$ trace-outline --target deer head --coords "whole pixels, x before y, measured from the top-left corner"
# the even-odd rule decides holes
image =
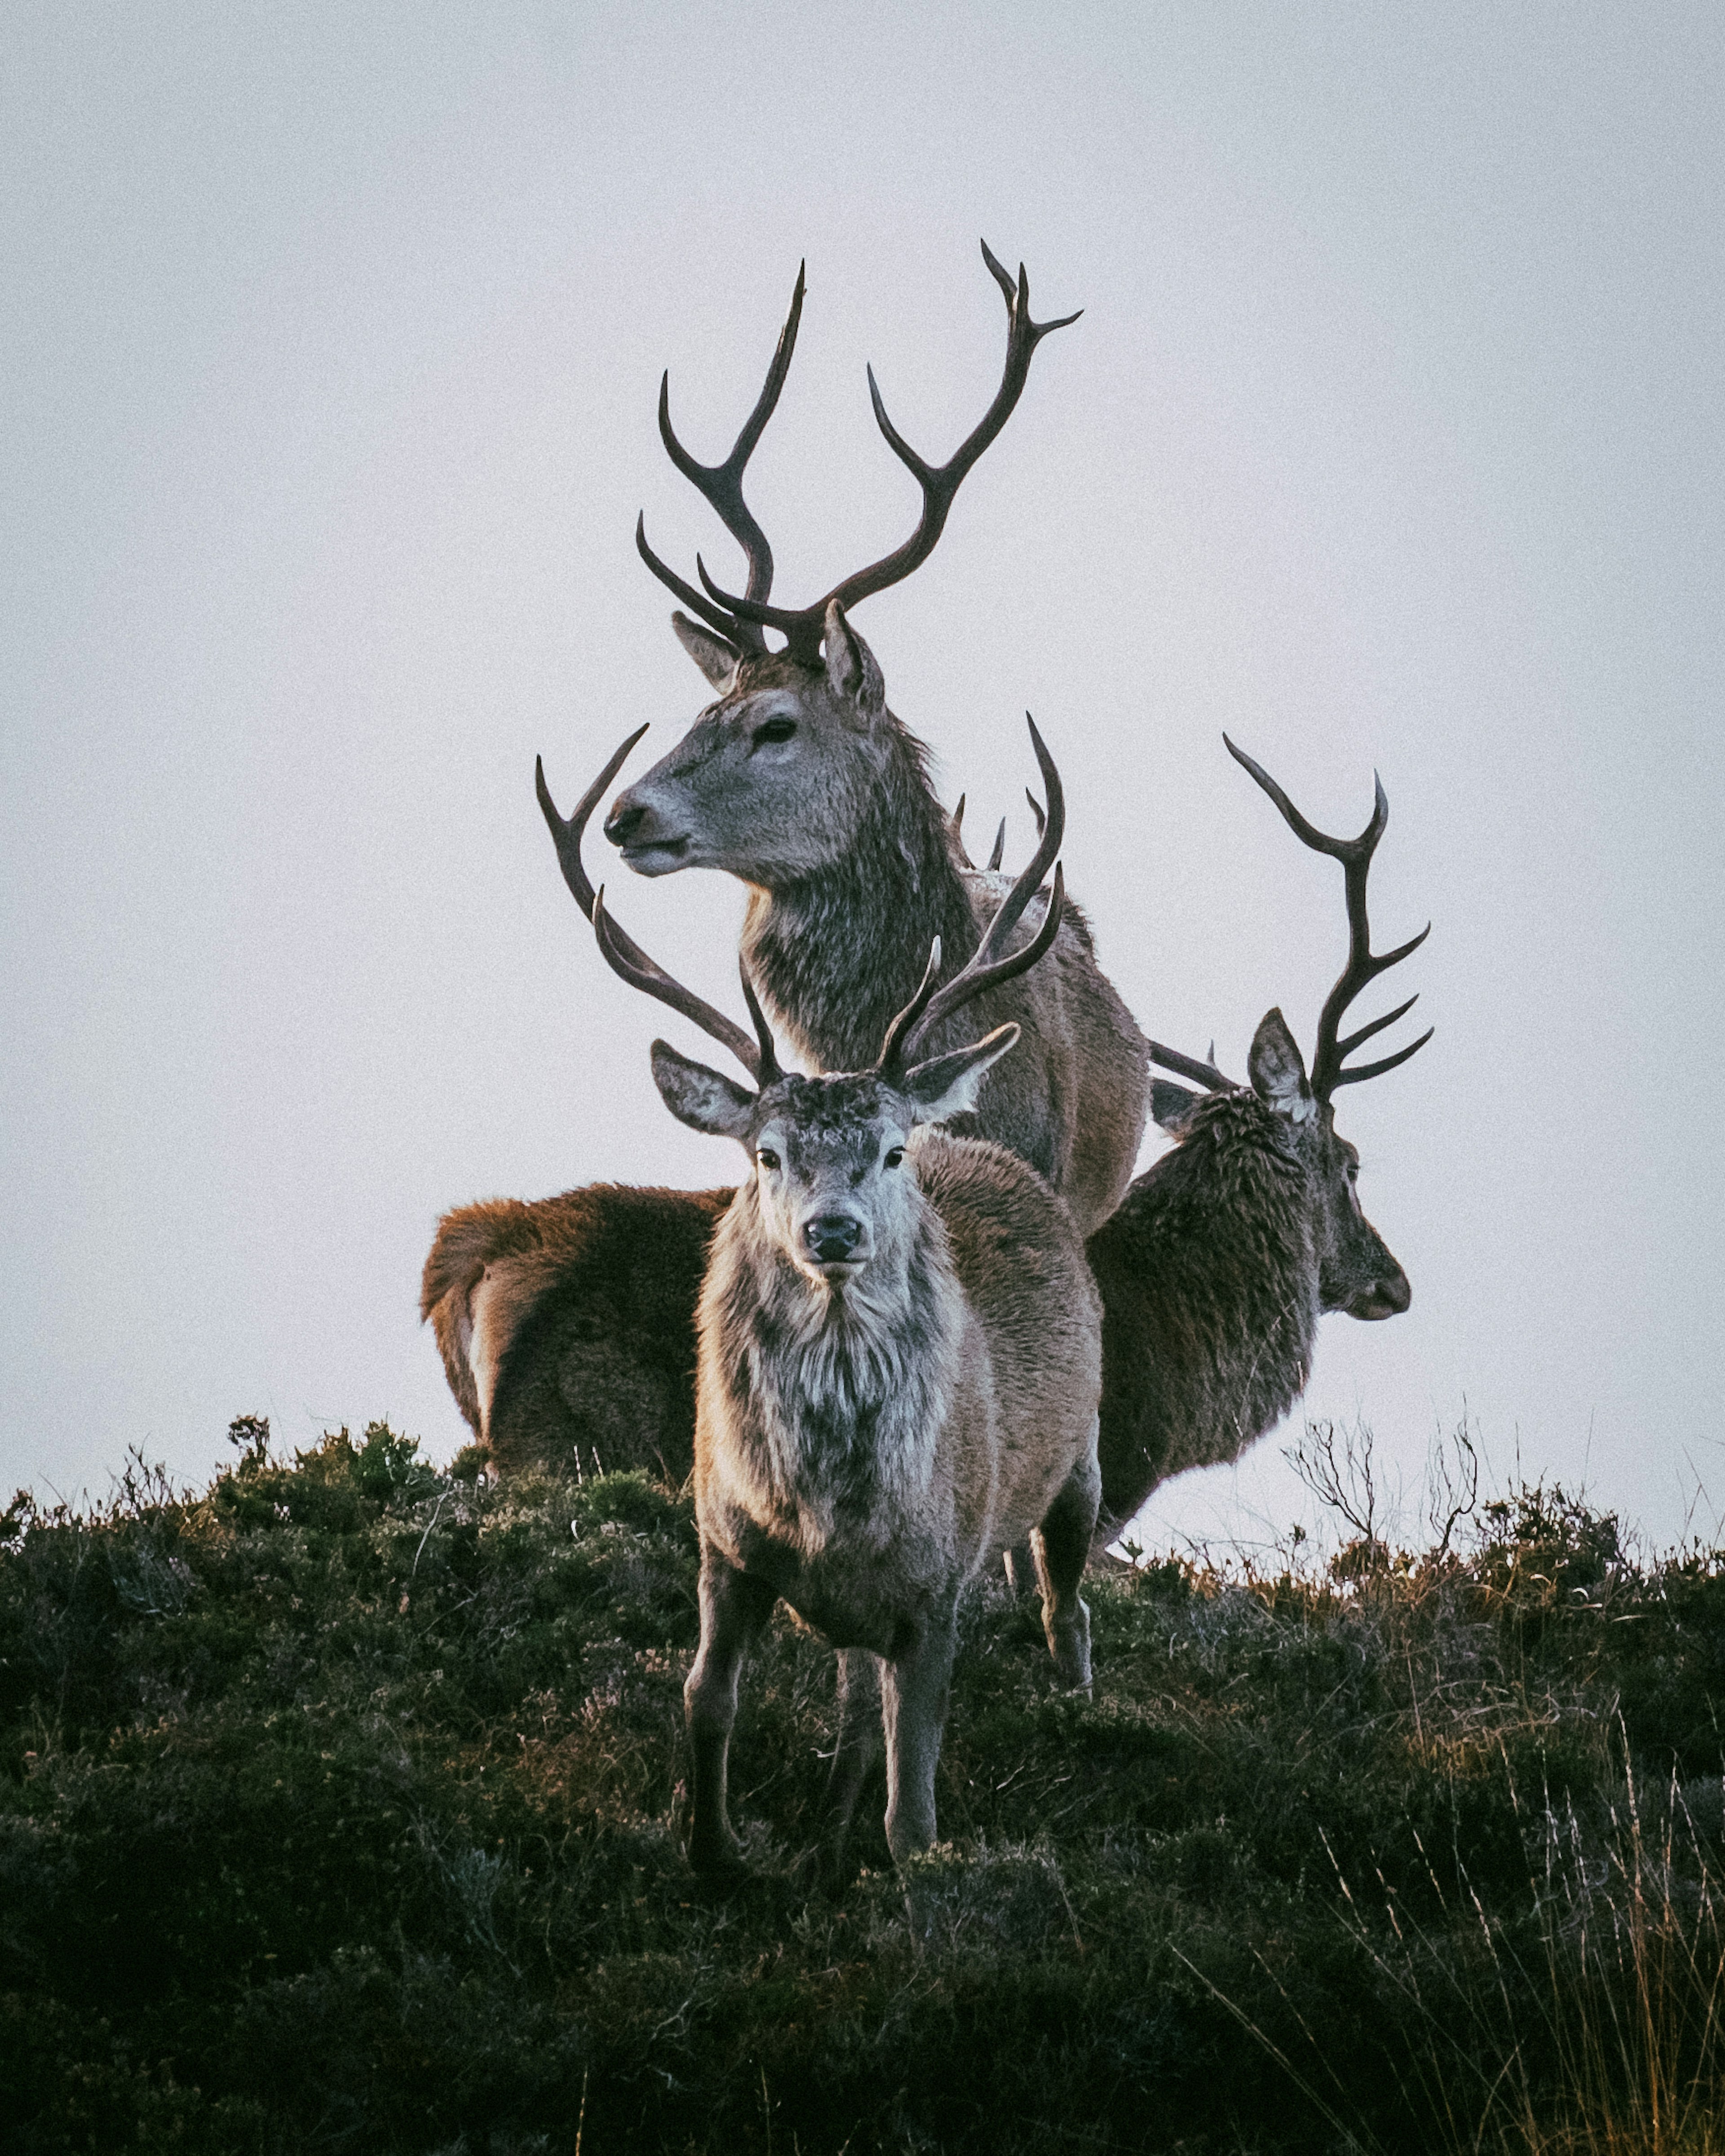
[[[1431,1039],[1431,1029],[1389,1055],[1363,1065],[1345,1062],[1355,1049],[1407,1014],[1417,996],[1343,1037],[1338,1031],[1345,1011],[1369,982],[1411,954],[1430,934],[1430,927],[1387,954],[1371,952],[1366,888],[1371,860],[1388,823],[1388,801],[1380,781],[1375,781],[1374,811],[1364,831],[1351,840],[1324,834],[1309,823],[1272,778],[1224,736],[1230,752],[1272,800],[1301,842],[1343,862],[1349,932],[1349,958],[1322,1006],[1311,1072],[1279,1008],[1267,1013],[1256,1030],[1247,1060],[1250,1089],[1279,1117],[1285,1144],[1304,1169],[1311,1197],[1322,1307],[1371,1321],[1399,1314],[1409,1308],[1412,1293],[1404,1271],[1361,1209],[1358,1192],[1359,1152],[1334,1128],[1333,1093],[1341,1086],[1377,1076],[1406,1061]],[[1238,1089],[1209,1060],[1196,1059],[1152,1040],[1152,1061],[1197,1081],[1208,1092]],[[1153,1089],[1153,1112],[1158,1123],[1178,1135],[1200,1096],[1159,1079]]]
[[[644,726],[625,738],[566,818],[555,807],[544,776],[542,759],[536,759],[536,785],[540,805],[552,836],[566,883],[586,916],[593,918],[597,896],[581,856],[584,831],[594,809],[647,728]],[[1009,931],[1055,861],[1064,834],[1064,796],[1059,772],[1034,722],[1027,711],[1027,725],[1047,794],[1048,813],[1026,792],[1037,820],[1039,843],[1029,865],[1013,888],[993,927]],[[746,1062],[758,1049],[741,1029],[703,1004],[702,1010],[726,1029],[716,1036]],[[638,968],[659,970],[614,920],[608,927],[612,940]],[[954,855],[968,865],[959,834],[963,801],[954,818],[941,819]],[[999,869],[1004,844],[1004,819],[988,863],[991,871]]]
[[[736,1139],[750,1156],[757,1213],[773,1245],[805,1276],[837,1292],[871,1269],[904,1260],[921,1214],[914,1178],[905,1171],[906,1149],[914,1132],[972,1110],[986,1071],[1017,1042],[1020,1028],[1009,1023],[969,1045],[918,1062],[916,1050],[933,1029],[984,991],[1029,970],[1055,942],[1064,901],[1063,871],[1057,864],[1043,921],[1020,949],[1008,950],[1009,937],[1040,882],[1041,865],[1034,861],[1015,886],[976,953],[963,972],[937,990],[941,952],[937,937],[916,996],[893,1020],[872,1070],[810,1078],[780,1070],[772,1034],[745,967],[740,975],[755,1039],[665,973],[612,923],[598,891],[590,910],[601,952],[622,978],[683,1014],[736,1055],[756,1083],[752,1091],[657,1040],[651,1050],[654,1079],[670,1111],[691,1128]]]
[[[760,398],[725,460],[703,466],[684,448],[670,424],[667,375],[659,397],[660,430],[670,459],[711,503],[745,554],[748,579],[742,594],[722,590],[696,557],[700,588],[680,577],[654,552],[639,521],[636,544],[648,566],[682,601],[672,626],[717,695],[677,747],[614,802],[604,830],[633,869],[651,876],[694,865],[724,869],[768,890],[797,882],[845,854],[906,738],[888,716],[881,670],[847,617],[857,602],[907,578],[934,550],[963,480],[1003,428],[1023,390],[1037,342],[1077,316],[1040,324],[1031,320],[1027,276],[1021,265],[1016,283],[984,244],[983,257],[1006,299],[1009,332],[1004,378],[984,416],[944,465],[932,466],[903,439],[887,415],[870,367],[867,375],[875,416],[888,444],[918,482],[923,502],[915,530],[900,547],[800,609],[770,603],[774,566],[769,542],[742,497],[743,470],[778,401],[793,351],[805,288],[802,271]],[[768,629],[783,637],[782,648],[768,649]]]

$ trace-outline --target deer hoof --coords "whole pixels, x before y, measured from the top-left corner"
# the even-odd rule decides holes
[[[722,1836],[691,1838],[688,1852],[691,1868],[703,1881],[719,1885],[739,1883],[751,1875],[741,1844],[732,1833]]]

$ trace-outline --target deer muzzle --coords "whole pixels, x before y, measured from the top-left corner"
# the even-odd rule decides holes
[[[1411,1286],[1404,1272],[1398,1265],[1353,1298],[1348,1306],[1348,1314],[1362,1320],[1375,1321],[1404,1313],[1411,1305]]]
[[[689,849],[688,833],[676,829],[650,801],[642,800],[632,788],[619,796],[604,824],[604,836],[621,851],[627,865],[638,872],[649,875],[667,873],[683,865]]]
[[[824,1213],[803,1222],[801,1233],[805,1255],[819,1269],[836,1268],[848,1273],[866,1260],[868,1254],[867,1232],[864,1222],[851,1214]]]

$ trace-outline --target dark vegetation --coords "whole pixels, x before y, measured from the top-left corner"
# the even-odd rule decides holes
[[[18,2150],[682,2151],[1547,2149],[1713,2150],[1725,2074],[1718,2008],[1725,1558],[1704,1551],[1633,1561],[1610,1520],[1548,1487],[1456,1512],[1425,1555],[1393,1553],[1372,1517],[1332,1566],[1163,1564],[1094,1581],[1095,1698],[1058,1696],[1033,1612],[991,1588],[969,1611],[939,1789],[943,1845],[897,1879],[872,1804],[855,1881],[836,1897],[799,1884],[796,1861],[813,1838],[833,1712],[831,1656],[783,1617],[747,1674],[733,1753],[733,1808],[758,1875],[726,1897],[698,1890],[677,1843],[680,1683],[696,1635],[690,1503],[638,1474],[490,1485],[473,1454],[438,1473],[382,1425],[279,1460],[261,1422],[240,1423],[235,1463],[196,1497],[136,1466],[105,1507],[81,1517],[18,1498],[0,1520],[0,2133]]]

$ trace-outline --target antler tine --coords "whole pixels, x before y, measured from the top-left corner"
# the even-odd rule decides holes
[[[889,1026],[877,1065],[884,1072],[902,1063],[901,1048],[906,1037],[926,1009],[933,993],[942,957],[942,940],[938,934],[932,938],[923,977],[910,1003],[896,1015]]]
[[[963,843],[963,825],[968,796],[962,793],[948,820],[950,836],[960,865],[966,869],[973,870],[975,866]]]
[[[967,967],[928,999],[919,1014],[912,1005],[912,1022],[900,1033],[896,1055],[890,1057],[884,1049],[880,1065],[908,1063],[927,1034],[978,996],[1029,971],[1050,950],[1058,933],[1065,901],[1063,865],[1056,863],[1045,917],[1034,936],[1021,948],[998,959],[988,957],[990,939],[985,939]]]
[[[1383,1073],[1405,1060],[1431,1037],[1430,1032],[1395,1055],[1348,1070],[1343,1066],[1346,1055],[1404,1014],[1416,998],[1344,1039],[1337,1037],[1342,1015],[1369,983],[1411,954],[1428,937],[1431,925],[1391,952],[1375,955],[1371,950],[1367,890],[1371,860],[1389,821],[1389,803],[1381,780],[1374,772],[1374,805],[1368,826],[1353,839],[1341,839],[1320,831],[1302,815],[1281,787],[1253,758],[1238,748],[1224,733],[1224,746],[1277,806],[1285,820],[1307,846],[1339,860],[1343,866],[1349,939],[1348,960],[1326,999],[1320,1018],[1310,1082],[1315,1098],[1327,1101],[1337,1086]]]
[[[1404,1063],[1425,1046],[1434,1035],[1435,1028],[1429,1028],[1423,1034],[1396,1053],[1368,1064],[1338,1070],[1332,1083],[1332,1091],[1345,1085],[1357,1083],[1384,1074]]]
[[[967,869],[973,869],[975,865],[968,854],[963,839],[963,825],[968,796],[962,793],[949,819],[949,833],[960,865]]]
[[[600,951],[614,971],[627,983],[679,1012],[726,1048],[753,1077],[758,1088],[770,1082],[777,1074],[776,1062],[769,1064],[770,1040],[751,991],[746,989],[762,1040],[759,1045],[727,1018],[670,976],[613,925],[604,910],[603,886],[594,894],[591,918]]]
[[[1417,993],[1395,1009],[1369,1022],[1337,1042],[1337,1055],[1344,1058],[1368,1039],[1385,1029],[1409,1012],[1419,999]]]
[[[591,919],[596,895],[581,859],[581,844],[588,821],[633,749],[649,728],[644,724],[625,739],[581,798],[569,818],[563,819],[555,807],[543,772],[542,757],[536,757],[536,793],[552,837],[566,883],[585,916]],[[653,961],[614,922],[613,933],[619,944],[635,964],[655,970]]]
[[[999,872],[1003,864],[1007,824],[1004,816],[1000,821],[988,864],[988,872]]]
[[[1160,1066],[1191,1079],[1211,1091],[1239,1090],[1237,1082],[1225,1076],[1214,1063],[1214,1044],[1209,1061],[1192,1057],[1153,1040],[1147,1045],[1151,1060]]]
[[[1032,813],[1039,838],[1046,828],[1046,817],[1042,805],[1027,788],[1025,791],[1025,798]]]
[[[777,1060],[775,1041],[745,963],[739,956],[739,973],[742,992],[759,1045],[757,1085],[763,1089],[783,1074]]]
[[[638,552],[654,574],[680,598],[685,606],[722,635],[754,653],[764,650],[764,640],[756,625],[727,613],[670,568],[649,546],[644,532],[644,512],[639,515],[635,537]]]
[[[932,466],[903,439],[888,416],[870,365],[866,374],[875,418],[888,444],[918,483],[923,499],[917,525],[908,539],[886,556],[842,580],[825,597],[803,609],[773,608],[749,597],[726,593],[702,572],[702,580],[716,603],[747,620],[777,629],[787,635],[793,654],[809,660],[817,654],[827,608],[834,601],[845,608],[908,577],[928,557],[937,542],[957,493],[969,471],[1000,432],[1023,392],[1035,348],[1044,336],[1078,320],[1082,311],[1040,324],[1030,318],[1028,276],[1021,264],[1017,284],[983,242],[983,259],[1006,299],[1009,332],[1006,357],[1000,386],[983,418],[943,465]]]
[[[806,261],[800,265],[791,302],[762,392],[726,457],[717,465],[705,465],[694,458],[677,437],[669,415],[669,370],[662,375],[658,411],[659,428],[665,447],[676,468],[703,495],[744,552],[747,565],[747,597],[752,601],[764,601],[770,593],[774,571],[770,542],[743,498],[742,480],[745,469],[778,403],[793,357],[806,289]],[[638,525],[637,546],[649,567],[704,619],[753,651],[765,649],[758,624],[726,608],[722,619],[686,583],[669,569],[645,543],[644,516]]]
[[[1049,800],[1046,824],[1040,830],[1037,848],[993,918],[973,964],[993,963],[1005,949],[1006,942],[1060,850],[1064,834],[1064,794],[1058,771],[1030,714],[1026,712],[1027,723]]]
[[[1348,840],[1326,834],[1312,824],[1294,804],[1280,784],[1251,757],[1238,747],[1224,732],[1224,746],[1276,805],[1286,822],[1305,844],[1347,863],[1360,856],[1368,862],[1388,822],[1388,800],[1374,772],[1374,809],[1368,826],[1355,839]]]

